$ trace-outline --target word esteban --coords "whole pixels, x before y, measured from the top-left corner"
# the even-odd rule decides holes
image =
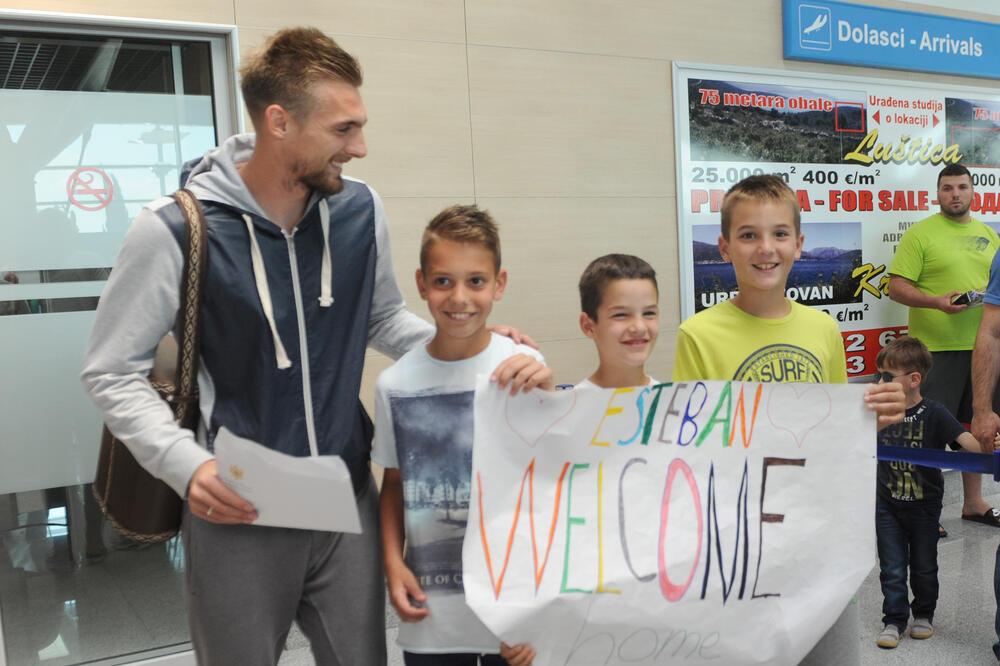
[[[492,556],[500,544],[490,543],[485,526],[488,522],[483,500],[485,484],[481,469],[476,475],[481,545],[495,598],[499,600],[516,541],[522,506],[527,498],[532,563],[536,596],[544,579],[559,524],[566,525],[559,594],[622,594],[622,590],[604,582],[608,550],[616,542],[629,577],[643,584],[656,584],[667,603],[681,600],[695,581],[696,572],[702,568],[698,597],[705,600],[713,570],[717,570],[724,604],[733,593],[739,600],[781,596],[779,591],[758,589],[764,546],[765,525],[779,526],[784,520],[784,514],[764,510],[769,470],[805,468],[806,458],[762,457],[759,482],[751,482],[749,459],[744,460],[736,494],[736,524],[720,532],[715,462],[708,464],[700,484],[695,471],[681,456],[672,457],[664,466],[652,465],[644,453],[652,446],[702,447],[711,433],[719,429],[721,449],[751,448],[763,390],[762,384],[740,384],[726,383],[713,407],[708,404],[709,391],[702,381],[615,390],[587,447],[631,447],[635,453],[611,472],[617,479],[618,538],[610,537],[604,523],[607,471],[610,461],[580,463],[566,460],[555,469],[539,471],[534,456],[524,470],[512,510],[510,528],[499,558]],[[624,491],[637,475],[662,475],[663,487],[659,508],[657,538],[644,540],[651,517],[638,512],[631,516]],[[587,526],[587,517],[574,510],[574,497],[596,497],[596,542],[580,541],[597,552],[581,555],[581,547],[574,539],[575,531]],[[536,473],[554,484],[551,517],[540,535],[536,519]],[[573,586],[570,582],[573,557],[597,562],[597,577],[592,586]],[[617,397],[636,392],[633,412],[614,404]],[[657,563],[655,570],[638,571],[635,565],[639,551],[644,561]],[[756,524],[750,525],[751,485],[758,508]],[[605,436],[603,431],[630,432],[627,438]],[[750,528],[756,528],[756,553],[751,552]],[[694,510],[674,515],[678,501]],[[669,563],[683,562],[684,571],[668,571]],[[723,544],[734,544],[729,559],[723,555]],[[609,428],[613,421],[626,419],[625,427]],[[646,522],[647,530],[627,529]],[[679,547],[690,552],[677,553]]]

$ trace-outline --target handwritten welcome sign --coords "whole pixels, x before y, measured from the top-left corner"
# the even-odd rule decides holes
[[[538,650],[537,664],[660,664],[665,663],[796,664],[840,615],[874,564],[875,422],[862,403],[863,387],[855,385],[763,384],[733,382],[689,382],[642,388],[567,391],[508,396],[480,378],[475,400],[475,440],[469,517],[463,552],[464,584],[468,603],[492,631],[509,643],[529,642]]]

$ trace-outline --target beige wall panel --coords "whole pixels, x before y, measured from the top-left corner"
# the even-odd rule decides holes
[[[344,47],[359,58],[365,73],[363,93],[369,116],[365,131],[370,155],[350,170],[359,177],[372,181],[383,196],[401,196],[470,197],[473,193],[473,160],[468,97],[468,82],[465,47],[460,45],[425,42],[375,39],[343,36],[337,37]]]
[[[583,337],[578,324],[580,310],[577,283],[583,270],[593,258],[612,252],[635,254],[649,261],[657,272],[660,289],[661,327],[676,328],[679,322],[677,236],[674,198],[500,198],[480,197],[478,203],[492,212],[500,227],[504,265],[509,274],[508,287],[503,299],[494,309],[493,321],[517,326],[542,343]]]
[[[230,24],[236,23],[232,2],[225,0],[161,0],[157,2],[137,2],[126,0],[101,0],[101,2],[84,2],[80,0],[4,0],[2,9],[10,9],[99,15],[104,16],[191,22]]]
[[[422,196],[471,197],[473,193],[472,148],[469,113],[465,46],[430,42],[378,39],[330,33],[340,45],[359,60],[365,75],[362,92],[369,119],[365,132],[369,156],[348,166],[347,174],[370,182],[382,196]],[[273,30],[240,29],[241,52],[244,58],[261,46]]]
[[[430,315],[416,288],[415,272],[419,265],[419,249],[423,231],[430,219],[446,207],[456,204],[471,204],[475,202],[471,197],[461,198],[390,198],[384,199],[391,237],[393,262],[398,282],[408,308],[422,318],[431,321]],[[378,182],[371,181],[372,185],[379,191]]]
[[[674,188],[672,109],[670,93],[670,68],[668,63],[613,57],[473,46],[469,50],[470,82],[477,195],[650,196],[669,194]]]
[[[758,48],[762,44],[780,53],[780,0],[733,2],[729,0],[704,0],[697,2],[641,0],[625,3],[612,3],[605,0],[550,0],[544,3],[521,0],[498,2],[491,0],[467,0],[469,43],[577,52],[665,59],[690,59],[695,52],[717,57],[722,52],[741,55],[729,61],[743,61],[742,48]],[[726,35],[723,45],[721,34],[727,26],[739,27]],[[776,43],[771,32],[779,35]]]
[[[754,0],[749,3],[730,0],[704,0],[697,2],[638,0],[627,3],[611,3],[604,0],[550,0],[544,3],[521,0],[498,2],[491,0],[467,0],[468,40],[476,44],[678,60],[693,60],[757,66],[776,66],[782,61],[781,0]],[[853,0],[861,4],[995,22],[1000,22],[996,16],[954,11],[892,0]]]
[[[241,61],[263,45],[269,35],[270,35],[278,29],[249,28],[241,25],[238,29],[240,55]]]
[[[234,0],[236,21],[242,26],[272,29],[297,25],[314,26],[332,34],[350,34],[411,39],[461,42],[465,40],[463,0],[338,0],[334,1],[312,0],[287,0],[283,2],[274,2],[267,0]]]
[[[551,0],[545,3],[517,0],[500,3],[489,0],[467,0],[469,42],[476,44],[626,56],[729,65],[798,70],[845,75],[992,87],[1000,87],[1000,82],[978,79],[870,68],[850,67],[782,59],[781,0],[755,0],[751,2],[734,2],[730,0],[704,0],[700,2],[645,0],[618,5],[598,0]],[[997,16],[956,11],[891,0],[860,0],[860,4],[965,18],[995,23],[1000,22]]]

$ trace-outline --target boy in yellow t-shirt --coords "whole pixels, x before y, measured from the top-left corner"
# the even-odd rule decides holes
[[[786,281],[794,263],[800,256],[804,240],[799,206],[794,192],[776,175],[749,176],[732,187],[723,199],[719,248],[724,260],[733,265],[739,294],[685,320],[679,328],[672,381],[707,380],[846,383],[846,367],[842,338],[834,320],[826,314],[790,300],[785,296]],[[874,385],[864,395],[869,408],[877,412],[879,428],[901,420],[905,411],[903,391],[897,383]]]
[[[732,187],[724,198],[721,213],[721,233],[718,242],[723,259],[734,267],[739,294],[689,318],[679,327],[672,381],[705,380],[734,380],[768,382],[846,382],[846,365],[842,339],[836,323],[826,314],[786,299],[785,284],[795,260],[800,258],[804,240],[799,206],[794,192],[778,176],[749,176]],[[851,603],[804,661],[809,664],[859,664],[857,606]],[[901,421],[905,413],[905,397],[899,383],[874,384],[864,395],[867,406],[878,413],[879,428]]]

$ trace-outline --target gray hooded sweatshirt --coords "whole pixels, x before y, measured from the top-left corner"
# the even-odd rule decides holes
[[[238,135],[206,154],[192,169],[185,185],[200,199],[206,216],[207,265],[203,288],[199,382],[202,440],[174,423],[171,411],[147,381],[159,339],[177,326],[186,231],[184,218],[172,197],[163,197],[146,206],[132,223],[99,303],[81,378],[112,432],[125,443],[144,467],[184,496],[193,471],[212,457],[212,444],[220,426],[280,452],[298,456],[335,454],[343,456],[358,491],[368,478],[371,424],[358,398],[366,348],[369,344],[395,359],[433,334],[433,327],[407,311],[393,273],[385,214],[379,196],[364,183],[345,177],[342,192],[325,198],[314,194],[293,233],[287,233],[267,218],[245,186],[235,166],[248,159],[253,149],[254,135]]]

